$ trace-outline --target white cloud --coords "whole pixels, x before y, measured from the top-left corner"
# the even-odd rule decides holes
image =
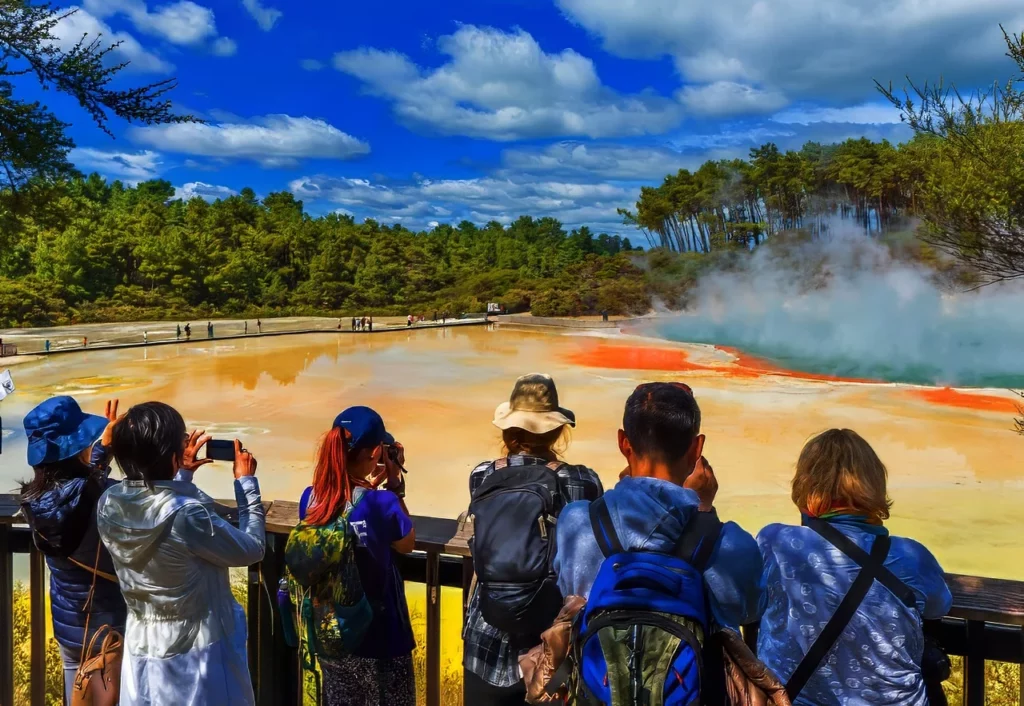
[[[137,153],[129,153],[80,147],[70,151],[69,159],[79,170],[87,173],[94,171],[109,179],[119,179],[132,184],[156,178],[159,174],[161,165],[161,156],[157,153],[149,150]]]
[[[744,114],[770,113],[784,107],[788,101],[780,91],[759,89],[749,85],[724,80],[700,86],[685,86],[679,93],[679,99],[692,113],[710,116],[732,116]]]
[[[543,174],[567,176],[584,176],[617,180],[659,180],[667,174],[689,165],[689,158],[677,151],[661,146],[639,146],[604,144],[585,144],[577,142],[561,142],[538,149],[523,148],[506,150],[502,156],[503,168],[500,173],[505,175],[526,174]]]
[[[616,212],[617,208],[631,206],[636,197],[635,188],[602,183],[561,182],[528,179],[518,180],[490,177],[455,180],[425,180],[396,184],[375,183],[366,179],[314,176],[293,180],[288,187],[299,198],[339,205],[351,212],[389,222],[400,221],[412,227],[426,227],[432,222],[456,223],[466,219],[478,222],[494,220],[507,223],[524,214],[536,217],[550,216],[570,227],[581,225],[616,232],[621,229],[621,221]]]
[[[708,84],[724,80],[758,86],[796,98],[832,96],[852,101],[874,94],[872,79],[901,81],[908,74],[920,80],[947,77],[975,87],[1009,71],[997,24],[1018,28],[1024,21],[1019,0],[788,0],[779,3],[760,0],[719,0],[709,3],[668,0],[556,0],[565,14],[601,39],[606,49],[619,55],[638,58],[673,57],[686,83]]]
[[[214,55],[226,57],[227,56],[233,56],[237,51],[237,43],[233,40],[227,37],[220,37],[211,44],[211,51]]]
[[[150,12],[145,0],[82,0],[86,9],[100,17],[108,17],[120,14],[128,18],[137,30],[163,39],[173,44],[188,46],[203,46],[208,44],[215,55],[226,56],[233,54],[234,42],[226,37],[218,38],[215,15],[212,10],[189,0],[183,0],[160,6]]]
[[[201,182],[191,182],[175,188],[175,194],[174,198],[179,200],[188,201],[194,198],[201,198],[209,201],[213,201],[219,199],[225,199],[233,195],[237,195],[237,191],[225,186],[212,185]]]
[[[521,30],[509,33],[494,29],[463,25],[454,34],[439,39],[439,50],[450,59],[435,69],[420,68],[400,53],[367,48],[338,53],[334,58],[334,67],[363,81],[367,91],[392,101],[395,113],[403,122],[441,133],[502,140],[558,136],[604,137],[665,132],[682,119],[682,108],[676,101],[648,92],[629,95],[620,94],[602,84],[592,61],[570,49],[554,54],[546,53],[531,35]]]
[[[242,0],[242,4],[263,31],[268,32],[272,29],[278,20],[283,16],[282,12],[276,9],[263,6],[260,0]]]
[[[301,66],[304,70],[311,71],[319,71],[325,68],[325,65],[321,61],[313,59],[306,59],[301,61]]]
[[[807,125],[815,123],[846,123],[880,125],[885,124],[901,124],[900,111],[890,104],[886,103],[866,103],[842,108],[816,107],[794,108],[784,111],[773,116],[772,120],[779,123]]]
[[[85,37],[86,43],[98,39],[105,45],[120,44],[112,53],[113,59],[130,62],[129,68],[138,72],[168,73],[174,70],[174,66],[152,53],[145,50],[135,38],[126,32],[115,32],[104,22],[86,10],[73,6],[68,9],[72,13],[67,15],[56,24],[52,30],[57,46],[67,52]]]
[[[370,151],[368,144],[339,130],[323,120],[285,115],[270,115],[245,122],[224,122],[213,124],[172,124],[131,128],[128,134],[133,141],[160,150],[198,156],[228,159],[248,159],[256,161],[268,168],[295,165],[299,159],[349,159],[366,154]]]

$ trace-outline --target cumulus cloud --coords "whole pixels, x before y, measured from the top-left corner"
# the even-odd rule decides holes
[[[242,0],[242,4],[263,31],[267,32],[271,31],[276,23],[284,15],[281,11],[274,8],[267,7],[262,4],[261,0]]]
[[[84,37],[87,43],[97,39],[109,45],[118,45],[111,54],[115,60],[129,62],[129,69],[141,72],[168,73],[174,70],[174,66],[147,50],[131,35],[125,32],[115,32],[104,22],[85,9],[73,6],[68,9],[72,13],[64,16],[51,31],[59,48],[65,51],[72,49]]]
[[[389,222],[402,222],[414,227],[426,227],[431,221],[453,223],[466,219],[476,222],[496,221],[507,223],[524,214],[536,217],[550,216],[570,227],[587,224],[592,228],[617,232],[623,227],[615,209],[629,205],[636,195],[633,189],[611,184],[507,179],[492,177],[451,180],[423,180],[393,184],[378,183],[365,179],[312,176],[293,180],[288,187],[299,198],[340,206],[351,212]]]
[[[757,114],[773,112],[786,105],[788,101],[781,92],[774,90],[766,90],[731,81],[717,81],[713,83],[699,86],[686,86],[679,92],[679,99],[692,113],[709,116],[732,116],[744,114]]]
[[[212,158],[253,160],[269,168],[295,165],[299,159],[350,159],[369,153],[370,145],[319,119],[281,115],[269,115],[244,122],[223,122],[211,124],[171,124],[132,128],[129,132],[130,138],[137,143],[164,151]]]
[[[589,144],[567,141],[537,149],[523,148],[509,149],[502,153],[503,174],[542,174],[566,176],[585,176],[615,180],[659,180],[666,175],[690,164],[681,152],[661,146],[638,146],[607,144]]]
[[[238,192],[228,187],[224,186],[213,185],[198,181],[196,182],[191,182],[175,188],[175,194],[174,198],[184,201],[188,201],[196,198],[201,198],[208,201],[214,201],[218,199],[225,199],[238,193]]]
[[[872,110],[808,109],[803,112],[791,112],[753,121],[721,123],[718,130],[713,132],[690,131],[665,138],[658,144],[585,143],[577,141],[565,141],[541,147],[515,147],[502,152],[501,165],[493,174],[515,180],[531,176],[580,180],[608,179],[613,181],[658,183],[668,174],[683,169],[694,170],[707,160],[747,158],[751,149],[771,141],[784,150],[798,150],[808,141],[828,144],[864,136],[876,141],[900,142],[912,137],[909,128],[899,122],[882,121],[880,112],[876,122],[850,122],[854,119],[874,119]]]
[[[325,68],[324,63],[318,60],[312,59],[305,59],[300,62],[301,67],[305,70],[310,71],[319,71]]]
[[[84,8],[100,17],[122,15],[128,18],[138,31],[161,38],[173,44],[188,46],[202,46],[209,45],[214,54],[224,56],[233,54],[234,42],[226,38],[219,38],[214,11],[189,0],[181,0],[149,10],[145,0],[83,0]]]
[[[220,37],[211,44],[211,51],[214,55],[226,57],[227,56],[233,56],[237,51],[237,43],[233,40],[227,37]]]
[[[624,95],[602,85],[592,61],[570,49],[547,54],[530,34],[521,30],[507,33],[496,29],[463,25],[454,34],[440,38],[438,48],[449,60],[435,69],[422,68],[397,52],[368,48],[340,52],[334,56],[334,68],[360,79],[369,93],[391,100],[396,116],[405,123],[442,133],[506,141],[527,138],[569,136],[604,137],[664,132],[680,122],[683,112],[678,102],[649,92]]]
[[[1017,28],[1024,23],[1019,0],[943,0],[924,4],[918,0],[798,0],[770,3],[759,0],[718,0],[713,3],[680,2],[676,0],[556,0],[566,16],[599,37],[610,52],[636,58],[673,57],[685,81],[704,85],[724,81],[763,86],[797,99],[829,95],[849,100],[874,93],[872,79],[897,80],[908,74],[921,79],[941,76],[974,86],[984,84],[1007,70],[998,23]]]
[[[79,170],[87,173],[95,171],[107,178],[120,180],[131,183],[136,183],[156,178],[159,174],[162,160],[159,154],[149,150],[136,153],[131,153],[116,151],[108,151],[92,148],[78,147],[69,152],[69,159]]]

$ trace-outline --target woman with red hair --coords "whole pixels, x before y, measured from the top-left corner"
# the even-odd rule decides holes
[[[380,415],[368,407],[352,407],[340,413],[321,443],[311,486],[303,492],[298,515],[310,525],[325,525],[334,521],[349,508],[348,520],[359,539],[355,557],[365,595],[373,609],[373,619],[359,647],[352,654],[338,660],[319,659],[323,671],[324,701],[330,706],[412,706],[416,703],[412,654],[415,644],[404,591],[404,582],[394,561],[396,553],[410,553],[416,544],[413,524],[404,501],[404,450],[386,430]]]

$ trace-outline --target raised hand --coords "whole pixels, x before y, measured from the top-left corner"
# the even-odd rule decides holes
[[[235,479],[247,476],[253,476],[256,474],[257,462],[255,458],[249,451],[244,448],[239,440],[235,439],[234,443],[235,447],[235,457],[233,469]]]
[[[205,430],[193,430],[189,435],[186,441],[186,445],[181,465],[183,469],[193,472],[203,465],[213,462],[213,459],[202,459],[198,458],[200,452],[207,442],[211,440],[212,436],[205,433]]]
[[[112,440],[112,432],[118,418],[118,413],[119,399],[114,399],[106,402],[104,415],[108,423],[101,437],[100,444],[105,447],[110,447]]]
[[[683,484],[684,487],[695,491],[701,500],[699,510],[706,513],[713,509],[714,501],[719,488],[717,479],[709,462],[702,456],[698,461],[693,471]]]

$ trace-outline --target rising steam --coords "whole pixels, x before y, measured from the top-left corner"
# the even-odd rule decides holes
[[[994,285],[974,292],[948,291],[937,283],[934,272],[916,264],[893,259],[889,249],[861,233],[833,233],[831,238],[784,248],[764,248],[741,261],[737,269],[715,272],[702,278],[687,311],[656,320],[660,335],[675,340],[733,346],[803,371],[916,383],[988,387],[1016,387],[1024,385],[1024,290],[1018,285]]]

